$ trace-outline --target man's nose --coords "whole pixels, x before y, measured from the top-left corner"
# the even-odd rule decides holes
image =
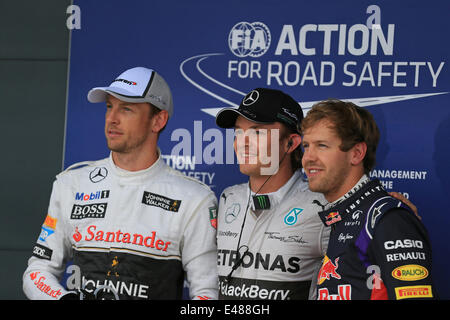
[[[309,161],[315,161],[317,155],[315,150],[314,147],[309,146],[309,147],[304,149],[303,158],[302,156],[303,163],[305,163]]]
[[[117,116],[117,109],[115,108],[109,108],[106,113],[105,118],[106,123],[115,124],[116,124],[119,122],[119,118]]]
[[[238,135],[235,140],[236,147],[239,149],[244,148],[248,148],[250,139],[249,140],[249,136],[247,134],[243,133],[243,134]]]

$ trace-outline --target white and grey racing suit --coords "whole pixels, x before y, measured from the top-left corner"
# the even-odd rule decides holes
[[[270,209],[261,210],[259,216],[255,214],[254,206],[249,194],[250,190],[248,183],[232,186],[224,190],[219,200],[217,239],[218,249],[219,299],[308,299],[310,292],[314,294],[316,281],[311,281],[320,266],[328,242],[330,229],[324,226],[317,213],[322,208],[312,201],[318,200],[321,204],[326,202],[321,194],[311,192],[303,179],[300,171],[296,171],[289,181],[277,191],[269,194],[265,201],[270,201]],[[237,262],[239,267],[229,275]]]
[[[108,299],[181,299],[185,272],[191,299],[217,299],[216,235],[215,222],[210,219],[216,215],[217,200],[214,194],[206,185],[167,166],[161,157],[150,167],[142,171],[130,172],[116,167],[111,156],[106,159],[74,165],[58,175],[54,183],[47,216],[23,277],[23,290],[29,299],[59,299],[69,290],[60,282],[68,260],[73,262],[69,284],[91,293],[102,293],[102,297]]]

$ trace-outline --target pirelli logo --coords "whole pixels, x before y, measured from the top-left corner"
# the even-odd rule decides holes
[[[399,287],[395,288],[395,292],[397,300],[412,298],[424,298],[428,297],[431,298],[433,297],[432,293],[432,289],[431,285],[425,285],[421,286],[411,286]]]
[[[181,200],[174,200],[161,195],[155,194],[150,192],[144,191],[142,201],[142,203],[151,206],[153,206],[161,208],[167,211],[176,212],[178,212],[179,209],[181,204]]]

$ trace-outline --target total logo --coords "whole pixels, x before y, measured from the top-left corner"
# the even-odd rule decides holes
[[[47,238],[52,235],[55,231],[58,218],[54,218],[48,214],[42,226],[41,233],[39,237],[39,240],[45,242],[46,242]]]
[[[233,26],[229,34],[228,40],[229,48],[233,54],[241,58],[249,56],[252,57],[259,57],[265,54],[270,47],[271,39],[271,34],[269,29],[263,22],[255,22],[251,23],[247,22],[239,22]]]

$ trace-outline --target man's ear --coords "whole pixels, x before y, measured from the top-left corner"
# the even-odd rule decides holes
[[[367,146],[365,142],[362,142],[355,144],[350,151],[351,153],[351,164],[355,166],[358,165],[363,162],[364,159],[367,151]]]
[[[296,134],[293,134],[289,137],[287,147],[288,153],[290,153],[294,151],[297,147],[299,147],[302,141],[302,139],[300,135]]]
[[[157,113],[153,115],[152,120],[152,132],[157,133],[161,131],[166,125],[168,121],[169,116],[167,111],[166,110],[162,110]]]

